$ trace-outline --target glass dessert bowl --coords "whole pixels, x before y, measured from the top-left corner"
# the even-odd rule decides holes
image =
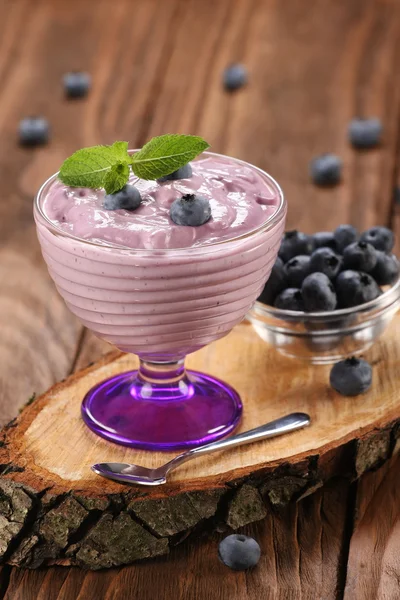
[[[129,446],[157,450],[170,450],[194,446],[221,438],[231,432],[239,424],[242,408],[239,394],[227,384],[209,375],[184,369],[185,356],[224,336],[242,320],[260,293],[275,261],[285,224],[286,204],[279,186],[269,175],[242,161],[205,152],[198,160],[225,161],[234,165],[238,172],[243,169],[263,184],[275,201],[274,205],[262,193],[257,199],[258,205],[270,203],[263,223],[235,237],[215,241],[219,231],[214,232],[212,243],[173,248],[136,248],[106,240],[85,239],[65,228],[49,216],[44,203],[53,189],[61,187],[56,174],[44,184],[36,197],[34,211],[40,245],[51,276],[67,305],[86,327],[121,350],[138,355],[141,363],[137,371],[119,374],[97,385],[87,393],[82,405],[82,418],[94,432],[111,441]],[[80,204],[77,196],[74,215],[84,219],[85,200]],[[232,194],[239,193],[244,181],[231,181],[228,187]],[[100,208],[95,217],[100,229],[104,223]],[[164,198],[169,188],[164,186],[165,190],[160,192],[162,202],[170,203],[170,198]],[[173,194],[187,184],[174,182]],[[225,185],[216,174],[215,181]],[[181,227],[182,232],[193,228]]]

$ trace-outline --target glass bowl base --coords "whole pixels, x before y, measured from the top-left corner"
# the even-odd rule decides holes
[[[138,371],[132,371],[114,376],[93,387],[84,398],[82,405],[82,417],[88,427],[97,434],[110,441],[131,447],[157,451],[169,451],[194,447],[217,440],[231,433],[238,426],[242,412],[242,404],[239,395],[232,387],[218,379],[195,371],[186,371],[185,376],[177,381],[154,382],[141,380]]]

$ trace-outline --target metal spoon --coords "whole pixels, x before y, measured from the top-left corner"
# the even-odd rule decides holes
[[[192,449],[177,456],[162,466],[154,469],[150,469],[142,466],[124,463],[101,463],[92,465],[92,470],[99,475],[126,484],[137,484],[151,486],[164,484],[169,473],[185,462],[204,454],[284,434],[310,425],[310,416],[304,413],[292,413],[253,429],[233,436]]]

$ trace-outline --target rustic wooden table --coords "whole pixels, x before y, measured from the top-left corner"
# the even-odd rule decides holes
[[[0,166],[1,188],[0,217],[0,405],[3,424],[13,417],[33,392],[38,393],[103,353],[107,347],[89,336],[66,309],[48,277],[37,244],[32,216],[32,198],[42,181],[57,169],[63,159],[78,147],[127,139],[136,148],[154,135],[169,132],[199,133],[211,143],[213,150],[241,157],[271,172],[282,185],[290,205],[288,225],[311,232],[350,222],[362,228],[375,224],[390,224],[400,233],[400,205],[396,205],[397,162],[399,146],[399,65],[400,7],[398,0],[315,0],[307,5],[300,0],[83,0],[0,0]],[[337,479],[297,504],[275,513],[246,531],[259,539],[264,553],[257,569],[248,573],[231,573],[216,558],[218,536],[185,543],[166,557],[120,569],[96,573],[58,567],[34,572],[3,567],[0,576],[0,596],[7,599],[72,600],[181,598],[187,600],[301,599],[400,599],[400,503],[399,458],[353,485]],[[346,141],[346,125],[353,115],[372,115],[382,118],[386,133],[382,148],[367,152],[355,152]],[[329,151],[337,152],[345,162],[343,183],[334,189],[320,190],[309,183],[308,166],[313,155]],[[16,130],[20,117],[41,113],[52,121],[52,143],[32,152],[17,147]],[[64,71],[85,68],[93,75],[94,87],[87,101],[65,102],[60,81]],[[221,72],[229,62],[242,60],[250,71],[249,87],[229,96],[221,88]]]

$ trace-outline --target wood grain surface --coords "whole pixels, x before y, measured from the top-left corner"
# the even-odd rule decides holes
[[[368,393],[356,399],[339,395],[329,385],[329,366],[319,367],[283,356],[260,338],[248,322],[241,323],[230,334],[187,358],[187,366],[197,371],[208,372],[232,385],[240,394],[245,409],[238,431],[245,431],[288,414],[299,411],[310,414],[312,425],[295,433],[217,453],[211,459],[206,455],[184,465],[170,474],[166,485],[141,491],[140,498],[162,498],[199,489],[211,489],[261,474],[267,470],[281,470],[305,461],[308,483],[312,487],[335,476],[354,479],[389,458],[396,443],[400,424],[400,316],[396,315],[383,336],[364,356],[374,367],[373,386]],[[16,421],[4,431],[4,446],[0,450],[0,465],[12,465],[14,473],[5,468],[0,483],[13,481],[57,495],[73,492],[99,495],[121,493],[125,488],[116,482],[100,480],[89,468],[95,462],[133,462],[153,469],[172,458],[177,453],[151,452],[112,444],[92,433],[80,418],[81,400],[93,386],[118,373],[136,369],[138,365],[137,357],[113,351],[102,360],[51,388],[48,392],[26,407]]]
[[[283,357],[259,338],[249,323],[243,323],[226,337],[190,357],[187,363],[196,370],[207,371],[236,387],[244,402],[244,415],[239,430],[247,430],[291,412],[304,411],[311,415],[311,427],[295,433],[198,459],[173,472],[165,485],[146,488],[131,488],[96,476],[89,467],[96,461],[131,462],[153,468],[171,458],[165,453],[151,453],[110,444],[94,435],[83,423],[80,416],[80,403],[89,389],[106,378],[137,367],[137,358],[114,351],[91,366],[70,377],[24,408],[20,417],[4,430],[0,450],[0,490],[6,509],[1,508],[0,559],[13,565],[34,568],[55,564],[74,565],[95,570],[115,567],[164,554],[190,534],[195,541],[204,533],[235,530],[268,517],[276,531],[275,543],[282,537],[279,513],[291,503],[299,502],[335,479],[352,482],[383,463],[399,451],[400,411],[399,385],[400,367],[400,317],[396,316],[385,336],[365,355],[375,369],[372,389],[362,397],[345,399],[329,387],[329,367],[319,368]],[[275,562],[288,550],[274,546]],[[21,517],[21,505],[28,508]],[[288,514],[297,514],[293,505]],[[130,549],[121,553],[120,546]]]
[[[400,6],[397,0],[316,0],[309,6],[300,0],[109,0],[0,0],[0,165],[1,187],[0,216],[0,409],[3,424],[32,396],[104,352],[104,345],[88,336],[64,307],[46,273],[36,241],[31,211],[33,195],[44,179],[54,172],[69,153],[81,146],[127,138],[136,147],[155,134],[178,131],[203,135],[217,152],[225,152],[254,163],[267,170],[280,181],[289,201],[288,226],[310,231],[330,228],[348,220],[360,227],[392,221],[400,234],[398,208],[393,205],[393,189],[398,179],[397,152],[399,145],[399,75]],[[265,549],[262,564],[251,574],[233,574],[216,561],[216,541],[194,544],[188,540],[167,558],[100,574],[60,568],[34,572],[3,568],[0,579],[0,594],[9,599],[60,599],[175,598],[203,600],[218,598],[318,598],[342,598],[347,575],[346,598],[399,599],[400,568],[396,562],[397,515],[400,493],[396,486],[396,461],[389,469],[370,475],[355,488],[345,491],[337,483],[300,502],[293,513],[273,514],[251,530]],[[367,152],[354,152],[346,138],[347,122],[353,115],[380,116],[385,127],[383,147]],[[314,189],[308,177],[309,160],[316,154],[329,151],[342,155],[344,162],[343,184],[331,190]],[[42,113],[52,121],[53,139],[49,146],[33,151],[18,148],[15,135],[20,117]],[[65,70],[88,69],[93,76],[93,89],[86,101],[65,102],[60,81]],[[239,59],[249,67],[249,85],[238,93],[227,95],[220,86],[221,69]],[[353,519],[356,529],[350,543]],[[379,552],[374,552],[377,535]]]

